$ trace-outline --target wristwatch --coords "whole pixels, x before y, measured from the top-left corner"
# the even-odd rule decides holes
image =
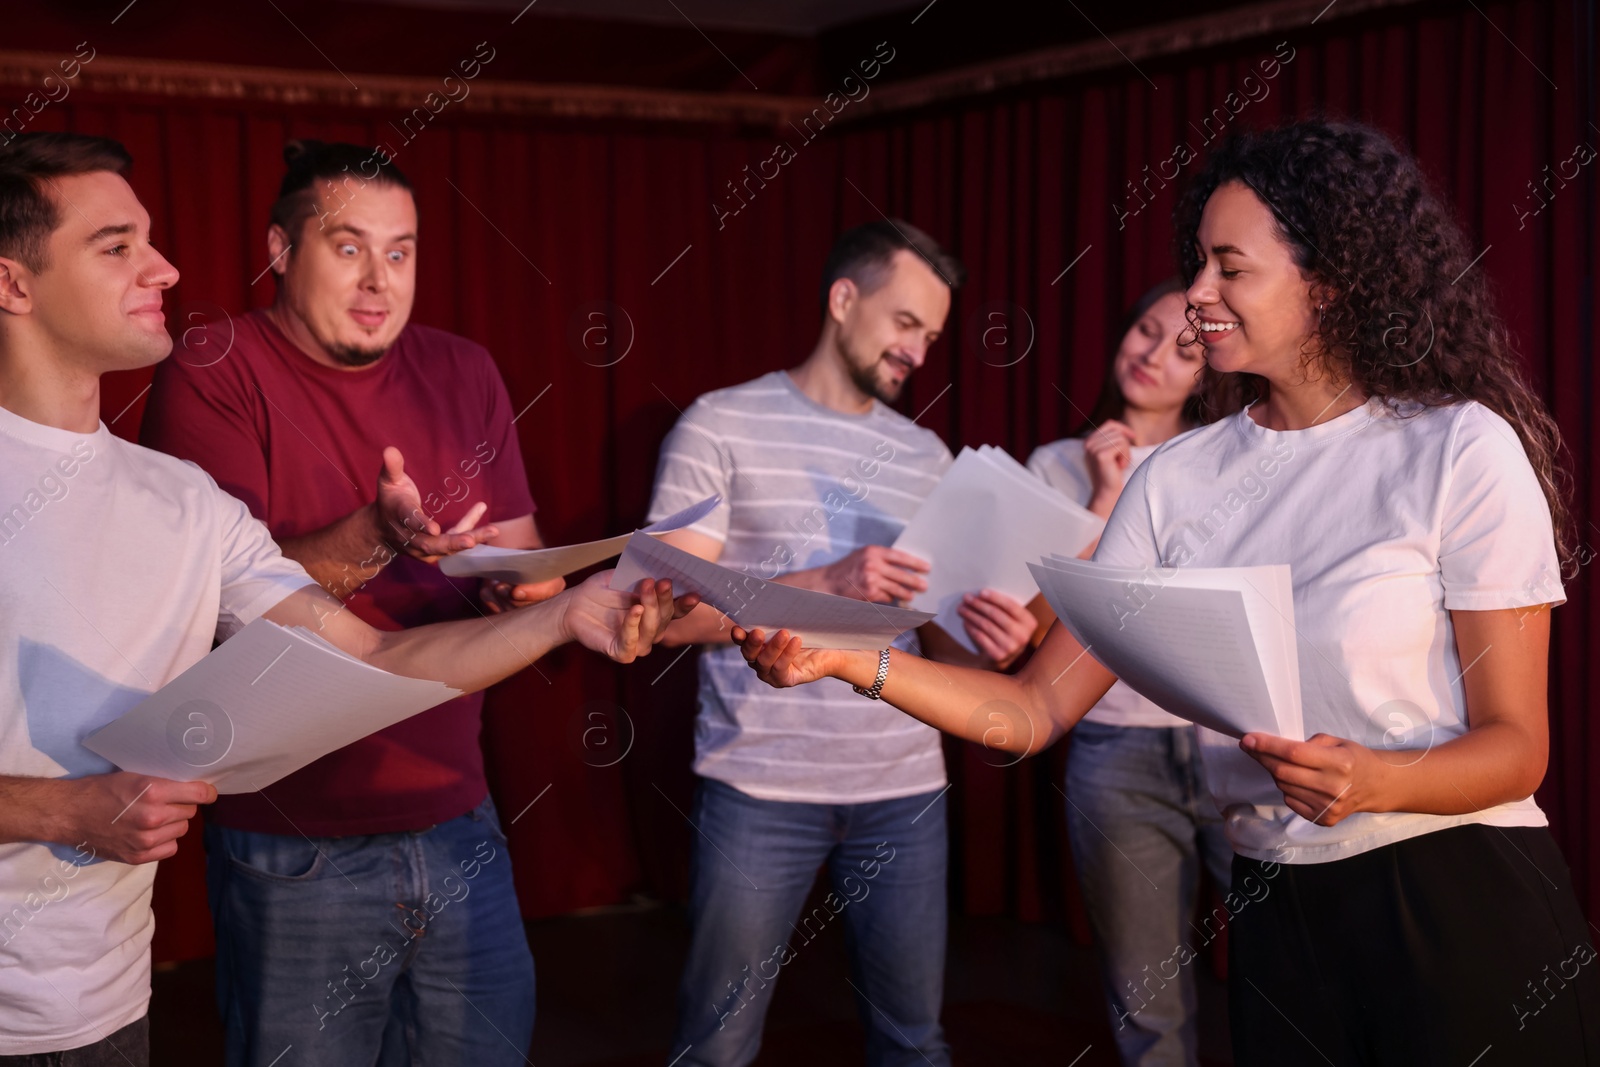
[[[868,688],[852,685],[852,689],[859,694],[873,700],[879,700],[882,688],[886,680],[889,668],[890,656],[890,650],[886,648],[879,652],[879,664],[877,673],[874,683]]]

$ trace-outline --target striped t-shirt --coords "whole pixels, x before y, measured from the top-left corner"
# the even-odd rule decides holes
[[[691,529],[724,542],[719,564],[763,578],[827,565],[866,545],[891,545],[953,460],[940,437],[878,402],[863,416],[837,412],[806,397],[785,371],[775,371],[749,382],[703,395],[685,412],[662,446],[650,516],[652,522],[718,492],[725,503]],[[895,709],[856,695],[849,684],[832,678],[789,689],[775,690],[758,679],[735,646],[718,644],[701,654],[694,771],[761,799],[818,803],[858,803],[902,797],[940,789],[947,782],[938,732]],[[918,651],[914,631],[896,644]]]

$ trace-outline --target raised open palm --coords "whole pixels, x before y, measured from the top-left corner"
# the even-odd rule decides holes
[[[499,534],[498,527],[491,524],[475,528],[471,525],[481,519],[487,507],[480,503],[471,508],[463,520],[447,531],[442,531],[438,522],[424,511],[420,492],[411,477],[405,473],[403,456],[397,448],[390,446],[383,450],[383,465],[377,481],[375,504],[386,541],[396,551],[430,563],[444,555],[459,552],[491,540]]]

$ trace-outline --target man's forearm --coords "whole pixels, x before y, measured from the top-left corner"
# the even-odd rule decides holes
[[[572,637],[562,627],[566,600],[557,598],[504,614],[418,626],[401,631],[379,631],[371,649],[362,658],[370,664],[395,674],[436,680],[468,693],[481,690],[529,666]]]
[[[76,843],[64,841],[67,834],[64,812],[67,787],[63,779],[0,776],[0,843],[31,842]]]
[[[285,556],[301,564],[311,577],[336,597],[345,599],[374,577],[395,554],[388,542],[388,531],[383,530],[376,506],[369,504],[312,533],[279,541],[280,548]]]

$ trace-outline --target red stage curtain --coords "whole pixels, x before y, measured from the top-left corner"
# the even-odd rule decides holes
[[[1600,137],[1593,121],[1587,5],[1526,1],[1462,7],[1421,5],[1305,27],[1278,39],[1115,68],[1061,83],[832,129],[810,144],[791,129],[757,136],[720,130],[580,127],[447,113],[397,156],[416,184],[423,221],[416,320],[466,333],[496,353],[517,408],[534,405],[518,423],[544,532],[554,542],[603,536],[642,518],[661,436],[696,395],[798,361],[815,338],[815,280],[832,233],[884,213],[904,215],[954,246],[973,275],[905,406],[953,444],[999,443],[1017,456],[1076,427],[1098,389],[1109,333],[1127,302],[1170,270],[1169,217],[1175,190],[1158,179],[1176,144],[1204,148],[1206,118],[1233,93],[1258,95],[1227,124],[1259,124],[1318,111],[1375,121],[1415,151],[1476,239],[1528,365],[1568,435],[1581,530],[1592,545],[1593,450],[1596,169],[1589,165],[1523,227],[1516,212],[1532,205],[1527,184]],[[678,897],[686,875],[694,655],[662,652],[626,669],[574,651],[558,653],[494,692],[484,734],[495,791],[511,830],[523,908],[531,917],[620,901],[636,891]],[[158,243],[183,270],[173,329],[271,300],[263,232],[287,136],[392,141],[385,113],[330,113],[209,100],[97,99],[82,93],[40,117],[46,123],[121,137],[137,157],[134,184],[153,213]],[[1060,749],[1016,766],[952,741],[957,899],[969,912],[1059,916],[1070,894],[1061,820]],[[1540,795],[1590,905],[1600,888],[1594,818],[1600,792],[1586,773],[1600,746],[1588,727],[1587,688],[1600,634],[1585,568],[1556,617],[1550,771]],[[158,876],[158,960],[209,952],[200,850],[193,836]],[[135,435],[147,371],[108,381],[104,409],[119,434]],[[731,193],[782,139],[796,155],[763,184],[750,180],[737,215]],[[1278,49],[1280,70],[1268,81],[1258,65]]]

